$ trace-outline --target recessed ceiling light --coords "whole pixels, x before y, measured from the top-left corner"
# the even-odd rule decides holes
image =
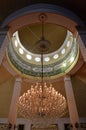
[[[40,62],[41,58],[40,60],[40,57],[36,57],[35,60],[36,62]]]
[[[19,48],[19,53],[21,54],[25,53],[24,52],[22,48]]]
[[[52,57],[55,59],[56,59],[60,56],[57,54],[56,54]]]
[[[32,58],[32,56],[28,54],[26,56],[27,59],[31,60]]]
[[[61,54],[64,54],[65,52],[65,48],[63,48],[61,52]]]
[[[67,42],[67,47],[71,46],[70,45],[70,41]]]
[[[16,39],[15,41],[14,44],[15,42],[15,47],[19,46],[18,45],[18,43]]]
[[[44,60],[45,61],[47,62],[51,59],[49,57],[45,57]]]

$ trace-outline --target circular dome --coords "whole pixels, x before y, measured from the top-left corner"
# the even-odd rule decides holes
[[[23,73],[23,76],[27,76],[31,78],[34,76],[35,78],[41,77],[42,72],[41,55],[42,53],[43,55],[43,76],[47,79],[46,77],[51,77],[51,79],[64,75],[64,74],[69,72],[72,69],[76,62],[78,57],[78,46],[75,39],[70,31],[63,27],[55,24],[45,23],[44,26],[44,33],[42,36],[42,25],[40,23],[34,24],[33,24],[25,26],[21,28],[13,34],[12,41],[9,45],[8,48],[8,55],[10,64],[16,68],[17,72],[22,73]],[[42,49],[44,50],[41,50]]]
[[[22,28],[18,30],[18,33],[21,44],[29,51],[33,53],[37,53],[36,54],[40,53],[40,50],[38,53],[39,44],[36,44],[41,40],[42,34],[42,24],[40,23],[38,24],[34,24],[22,27]],[[59,49],[64,42],[65,39],[67,34],[67,29],[61,26],[55,24],[51,24],[45,23],[44,26],[44,41],[42,42],[45,42],[45,45],[48,46],[48,51],[45,52],[47,53],[51,53]]]

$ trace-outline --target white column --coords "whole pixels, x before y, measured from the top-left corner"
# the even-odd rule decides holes
[[[31,130],[31,122],[29,121],[27,121],[25,125],[25,130]]]
[[[11,129],[14,129],[15,124],[16,125],[17,111],[18,105],[18,101],[20,93],[21,87],[21,83],[22,81],[20,77],[17,77],[15,81],[13,93],[11,102],[9,114],[8,119],[9,123],[12,125]]]
[[[0,32],[0,66],[4,57],[7,45],[8,44],[10,39],[9,40],[8,30],[6,29],[1,29]]]
[[[79,118],[76,105],[73,91],[72,86],[71,80],[69,76],[65,76],[64,79],[65,87],[66,95],[68,104],[70,119],[70,121],[72,125],[72,129],[75,130],[79,129]]]
[[[58,127],[58,130],[64,130],[64,124],[60,118],[57,123]]]

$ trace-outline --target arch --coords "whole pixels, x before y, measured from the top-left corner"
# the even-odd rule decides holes
[[[29,22],[29,24],[31,20],[31,23],[35,18],[35,22],[38,22],[37,18],[35,16],[38,16],[36,15],[42,12],[46,12],[48,16],[47,22],[49,22],[49,21],[53,23],[53,22],[58,24],[62,26],[64,26],[73,32],[75,29],[74,27],[78,25],[83,26],[84,26],[84,24],[80,18],[72,12],[62,7],[56,5],[48,4],[33,4],[35,5],[31,5],[21,9],[15,12],[8,16],[2,24],[2,27],[9,26],[13,27],[11,26],[15,24],[14,23],[16,24],[15,29],[12,30],[12,32],[18,28],[25,25],[26,24],[28,24],[27,20],[28,21],[30,17],[31,19]],[[35,13],[34,17],[32,20],[33,15]],[[53,16],[53,20],[52,18]],[[23,18],[23,22],[22,20]],[[26,18],[26,22],[25,20]],[[63,22],[64,20],[64,24]],[[71,28],[70,26],[71,24]]]
[[[2,27],[10,26],[9,31],[10,33],[11,31],[11,34],[20,28],[26,25],[34,23],[40,22],[39,19],[39,17],[38,17],[40,13],[46,13],[47,17],[47,18],[46,22],[48,23],[52,23],[60,25],[65,27],[69,30],[74,34],[76,31],[77,33],[76,26],[79,25],[84,26],[83,22],[74,14],[71,12],[61,7],[55,5],[45,4],[34,4],[36,5],[31,5],[20,10],[16,12],[15,12],[6,18],[2,25]]]

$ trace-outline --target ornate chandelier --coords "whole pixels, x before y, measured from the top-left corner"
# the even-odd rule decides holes
[[[51,83],[50,86],[46,86],[48,85],[45,83],[41,85],[41,83],[36,83],[36,85],[35,86],[31,86],[31,89],[29,90],[21,96],[20,96],[19,100],[19,104],[18,109],[20,115],[25,118],[31,118],[29,119],[34,118],[44,117],[51,118],[60,117],[64,115],[66,111],[67,106],[65,97],[63,96],[51,86],[53,85]]]
[[[53,84],[51,84],[44,82],[43,71],[43,55],[48,49],[49,45],[49,41],[47,41],[44,37],[44,25],[43,27],[44,21],[42,20],[45,20],[45,16],[43,13],[40,18],[40,19],[42,22],[42,37],[37,43],[39,51],[38,49],[39,52],[40,49],[41,55],[41,82],[37,82],[36,84],[31,86],[31,89],[27,90],[27,92],[22,95],[19,99],[18,110],[19,115],[25,118],[32,119],[36,119],[40,117],[45,117],[49,119],[52,118],[56,118],[61,117],[65,114],[67,109],[67,105],[65,97],[57,91],[56,91],[52,85]]]

